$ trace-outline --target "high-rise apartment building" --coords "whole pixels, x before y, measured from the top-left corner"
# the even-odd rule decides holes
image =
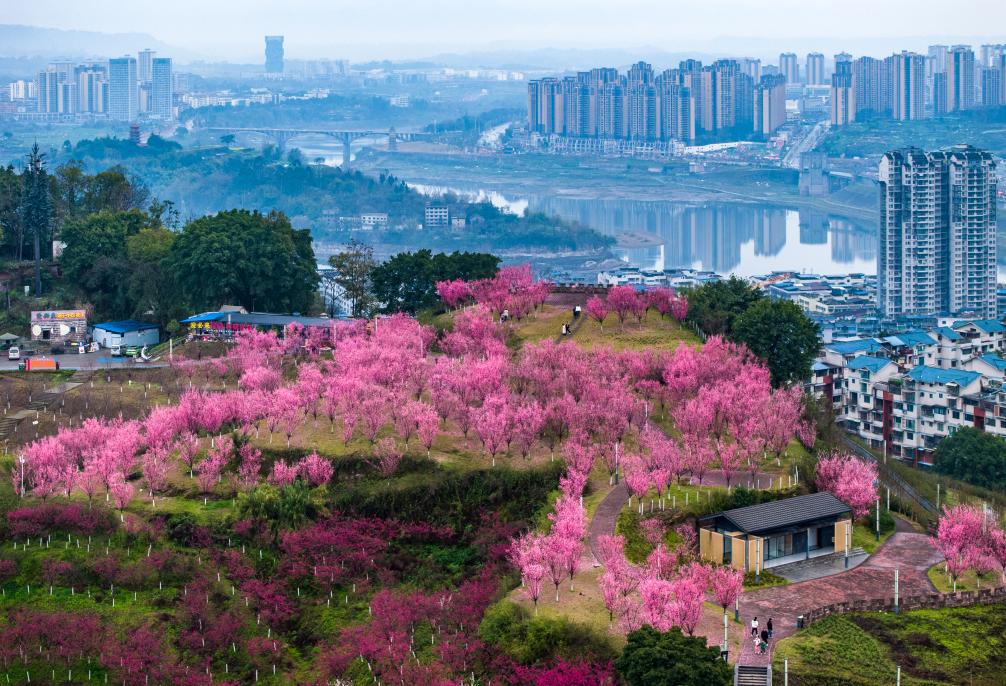
[[[806,60],[806,80],[808,85],[821,85],[825,84],[825,58],[823,54],[818,52],[808,53]]]
[[[110,59],[108,69],[108,114],[111,119],[122,121],[133,121],[137,117],[139,110],[137,79],[137,62],[135,58],[127,56],[119,58]]]
[[[833,126],[844,126],[856,120],[856,107],[855,92],[853,82],[853,63],[850,56],[844,53],[835,56],[835,70],[832,76],[831,91],[831,103],[830,121]]]
[[[739,61],[742,72],[748,75],[754,83],[758,83],[760,81],[762,74],[762,67],[760,59],[744,58]]]
[[[925,118],[925,68],[926,58],[919,54],[905,51],[884,60],[889,64],[892,95],[891,106],[891,114],[894,119],[901,120],[917,120]]]
[[[173,119],[173,93],[172,60],[168,58],[153,58],[150,87],[150,106],[149,111],[151,116],[165,120]]]
[[[946,105],[943,111],[949,113],[970,109],[974,106],[975,94],[975,63],[974,54],[970,46],[962,45],[955,45],[947,55],[946,76]]]
[[[283,73],[284,69],[284,37],[280,35],[274,35],[272,36],[265,36],[265,69],[266,73],[277,74]]]
[[[157,52],[150,49],[143,49],[138,54],[138,64],[137,79],[139,83],[149,83],[152,79],[153,60]]]
[[[632,67],[625,76],[620,76],[616,69],[601,68],[579,73],[574,77],[537,79],[528,82],[528,125],[530,130],[540,134],[581,138],[624,139],[643,141],[693,140],[695,136],[694,99],[684,77],[692,73],[669,69],[657,76],[649,64],[641,62]],[[703,71],[698,63],[698,74]]]
[[[753,119],[753,131],[766,137],[782,126],[786,121],[786,80],[782,75],[764,76],[754,88]]]
[[[983,44],[980,49],[981,50],[980,57],[981,59],[980,66],[987,67],[992,67],[996,66],[998,58],[1006,53],[1006,44]]]
[[[887,62],[870,57],[860,57],[853,62],[853,87],[857,116],[874,116],[889,115],[891,108],[890,72]]]
[[[800,82],[799,75],[799,66],[797,54],[790,52],[785,53],[781,53],[779,59],[779,68],[781,72],[785,77],[788,84],[795,85]]]
[[[981,92],[981,99],[980,104],[984,107],[998,107],[1004,103],[1003,96],[1003,73],[1000,69],[994,68],[982,68],[980,80]]]
[[[996,188],[995,165],[990,154],[968,146],[958,146],[948,151],[927,152],[912,148],[887,153],[882,158],[879,170],[881,211],[878,268],[878,302],[881,313],[887,317],[967,314],[991,318],[996,317]]]
[[[108,102],[108,81],[107,68],[102,65],[81,65],[76,72],[76,78],[78,98],[78,111],[84,113],[103,114],[107,112]]]

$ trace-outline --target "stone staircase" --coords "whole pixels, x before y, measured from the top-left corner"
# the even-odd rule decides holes
[[[20,420],[17,418],[10,416],[6,416],[0,419],[0,440],[5,440],[14,432]]]
[[[772,686],[772,679],[771,666],[763,666],[735,665],[734,686]]]
[[[93,376],[94,370],[76,370],[67,381],[55,386],[50,390],[35,395],[25,408],[10,413],[0,419],[0,440],[6,440],[14,432],[21,421],[38,413],[46,410],[57,403],[66,392],[80,386],[89,380]]]

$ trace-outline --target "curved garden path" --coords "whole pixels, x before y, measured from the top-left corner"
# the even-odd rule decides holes
[[[623,481],[613,487],[598,506],[588,527],[588,539],[595,567],[600,565],[600,559],[598,555],[598,540],[601,536],[614,534],[618,515],[628,501],[629,493]],[[703,476],[703,486],[726,486],[726,480],[721,471],[717,470],[712,470]],[[748,473],[743,474],[732,477],[732,485],[746,484],[748,480]],[[769,482],[776,475],[760,472],[755,477],[763,483]]]

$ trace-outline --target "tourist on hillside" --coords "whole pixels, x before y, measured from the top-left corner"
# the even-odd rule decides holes
[[[766,644],[768,643],[770,636],[770,635],[767,629],[762,629],[760,633],[761,641]]]
[[[758,636],[759,627],[759,623],[756,615],[751,622],[751,636]]]
[[[771,639],[773,635],[773,621],[771,617],[770,617],[767,622],[767,626],[766,627],[768,632],[768,636],[770,640]]]

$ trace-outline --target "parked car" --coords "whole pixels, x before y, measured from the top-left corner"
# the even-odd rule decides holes
[[[8,360],[20,360],[20,348],[17,346],[12,346],[8,351]]]

